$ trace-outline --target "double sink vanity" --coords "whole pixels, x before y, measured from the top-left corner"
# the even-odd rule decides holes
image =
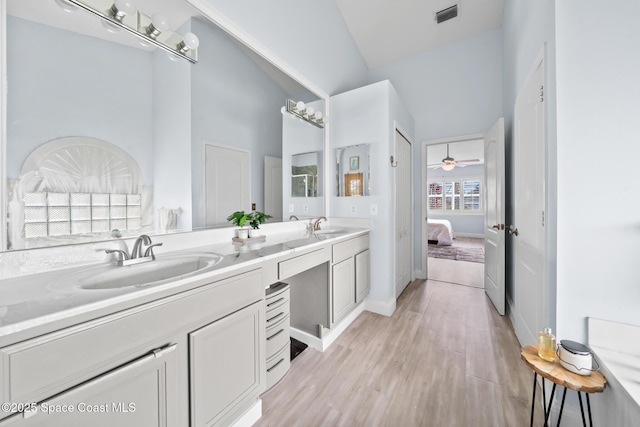
[[[119,426],[222,426],[242,422],[249,425],[261,415],[260,395],[285,375],[289,365],[289,332],[314,347],[322,349],[327,338],[336,334],[339,322],[347,323],[369,291],[369,229],[327,225],[315,232],[300,228],[305,224],[293,224],[269,234],[263,243],[231,243],[231,229],[216,232],[217,239],[204,238],[207,234],[190,233],[190,247],[171,252],[171,235],[149,262],[136,262],[121,266],[101,263],[0,280],[0,402],[6,403],[0,412],[0,426],[72,426],[76,425]],[[277,287],[265,302],[265,288]]]

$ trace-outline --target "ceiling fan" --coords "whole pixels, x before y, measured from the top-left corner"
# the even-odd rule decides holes
[[[428,168],[435,169],[441,168],[446,171],[449,171],[453,169],[457,166],[460,167],[466,167],[467,165],[480,162],[480,159],[455,160],[454,158],[450,157],[449,152],[449,144],[447,144],[447,156],[439,163],[428,164]]]

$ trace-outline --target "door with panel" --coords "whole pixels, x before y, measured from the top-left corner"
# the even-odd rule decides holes
[[[500,118],[493,127],[485,136],[484,144],[485,162],[484,219],[485,252],[484,275],[484,285],[485,291],[500,315],[504,315],[506,298],[505,289],[505,158],[504,135],[504,119]]]
[[[395,207],[395,214],[396,218],[395,231],[396,256],[395,291],[396,298],[399,296],[409,283],[411,279],[411,265],[412,253],[411,249],[412,241],[412,223],[411,219],[412,205],[412,168],[411,143],[400,132],[396,130],[395,137],[395,144],[397,160],[396,170]]]
[[[250,206],[251,183],[250,152],[207,142],[203,142],[203,196],[205,211],[206,226],[212,226],[228,224],[227,217],[230,213],[240,210],[248,210]]]
[[[514,252],[514,274],[512,312],[514,330],[521,344],[536,342],[537,333],[545,326],[545,291],[546,287],[545,272],[546,246],[545,225],[546,147],[544,90],[545,82],[544,48],[540,53],[523,87],[516,100],[514,115],[514,145],[513,149],[514,173],[514,202],[513,223],[507,228],[512,237]]]

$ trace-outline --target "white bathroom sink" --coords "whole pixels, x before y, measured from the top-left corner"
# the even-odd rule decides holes
[[[334,228],[331,228],[327,229],[322,229],[315,231],[314,230],[314,234],[319,235],[329,235],[342,234],[347,232],[347,230],[346,229]]]
[[[204,272],[214,267],[224,259],[222,255],[211,253],[200,253],[196,254],[184,254],[164,257],[160,256],[152,261],[126,266],[102,266],[80,271],[60,278],[50,284],[51,288],[62,290],[84,289],[89,290],[109,290],[135,286],[140,287],[145,287],[183,278]]]

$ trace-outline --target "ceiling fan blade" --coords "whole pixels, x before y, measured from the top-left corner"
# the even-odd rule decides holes
[[[456,160],[457,163],[475,163],[480,162],[480,159],[469,159],[465,160]]]
[[[439,163],[434,163],[426,165],[429,167],[434,166],[438,166],[442,164],[441,162],[437,162]]]
[[[433,169],[433,170],[441,168],[443,166],[440,164],[435,164],[431,165],[428,165],[428,168]]]

